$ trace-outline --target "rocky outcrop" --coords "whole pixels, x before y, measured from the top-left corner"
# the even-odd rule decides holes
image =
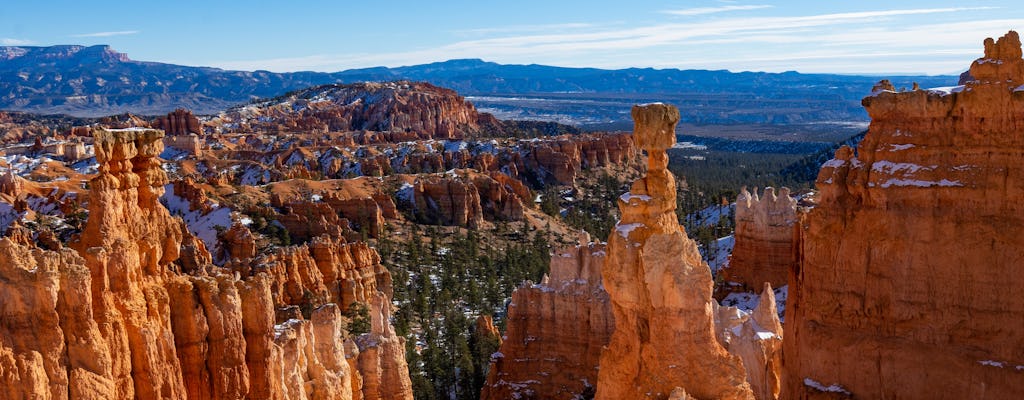
[[[370,300],[371,331],[358,337],[356,341],[359,352],[357,361],[358,369],[362,376],[362,398],[387,400],[412,399],[412,385],[408,375],[408,366],[405,359],[405,339],[397,335],[390,323],[390,298],[379,291]]]
[[[1024,259],[1024,222],[1020,199],[1024,193],[1024,137],[1019,132],[1024,119],[1024,67],[1018,34],[1012,31],[997,41],[985,40],[985,55],[970,66],[971,80],[958,88],[899,92],[880,90],[862,101],[873,122],[856,152],[844,146],[822,167],[816,183],[820,191],[819,204],[811,211],[801,232],[801,259],[790,280],[785,342],[786,379],[783,396],[795,399],[814,398],[826,391],[858,398],[947,399],[1000,399],[1024,397],[1024,330],[1018,328],[1024,316],[1024,299],[1003,289],[1024,287],[1019,261]]]
[[[530,190],[521,182],[499,172],[481,173],[471,170],[453,170],[443,174],[418,176],[408,189],[409,193],[399,195],[408,197],[418,219],[428,223],[476,228],[485,220],[492,221],[518,221],[525,218],[526,209],[532,206],[532,198]]]
[[[531,398],[536,399],[567,399],[593,392],[597,379],[601,348],[607,344],[615,327],[607,294],[601,286],[601,271],[605,262],[605,248],[603,244],[590,242],[589,235],[583,234],[579,245],[557,250],[552,257],[550,275],[537,285],[529,283],[515,290],[509,305],[505,338],[498,351],[492,355],[487,379],[481,399]]]
[[[185,398],[186,394],[172,333],[169,297],[165,287],[169,273],[168,264],[177,259],[182,236],[179,224],[158,201],[168,180],[157,157],[162,150],[162,131],[142,129],[108,130],[94,130],[94,146],[100,173],[90,181],[89,217],[79,240],[71,244],[85,259],[92,276],[92,296],[93,314],[112,360],[111,373],[115,389],[110,398]]]
[[[31,246],[31,236],[14,227],[10,238],[0,239],[0,374],[0,398],[113,399],[211,399],[234,398],[283,399],[412,399],[402,341],[389,325],[391,279],[375,251],[365,244],[320,239],[311,246],[293,247],[276,261],[281,268],[252,268],[251,240],[234,240],[242,245],[229,247],[237,258],[229,263],[233,271],[213,266],[203,243],[185,231],[185,224],[157,202],[168,181],[159,162],[162,132],[148,129],[98,130],[94,133],[100,174],[90,182],[89,218],[81,235],[62,250],[59,241],[47,246],[60,250],[50,251]],[[372,331],[357,338],[344,330],[346,322],[340,313],[352,302],[368,303],[375,322]],[[314,289],[322,297],[285,296],[295,286]],[[237,224],[231,237],[246,239],[248,230]],[[297,302],[296,314],[289,314],[282,299]],[[360,376],[361,369],[378,385],[371,389]],[[288,315],[287,321],[274,325],[278,316]],[[188,197],[188,185],[179,184],[178,188]]]
[[[109,398],[115,391],[115,381],[112,375],[113,360],[105,339],[94,319],[91,291],[91,276],[84,260],[72,250],[48,251],[15,243],[4,237],[0,242],[0,318],[0,375],[0,398],[94,399]]]
[[[603,282],[611,301],[616,328],[601,357],[596,399],[667,399],[678,387],[696,398],[745,399],[753,397],[741,359],[727,351],[717,338],[713,312],[712,281],[709,267],[702,262],[696,244],[686,236],[675,215],[676,200],[675,179],[667,169],[668,161],[666,151],[675,141],[675,127],[680,117],[676,107],[658,104],[633,107],[632,113],[635,123],[633,140],[648,153],[648,171],[645,177],[634,182],[629,193],[623,194],[618,202],[623,217],[609,237],[607,256],[602,273]]]
[[[202,130],[198,118],[193,115],[191,111],[183,109],[178,109],[169,113],[165,116],[160,117],[153,121],[152,127],[156,129],[160,129],[164,131],[166,135],[172,136],[194,134],[201,134]]]
[[[586,135],[563,136],[552,140],[529,141],[521,161],[523,165],[519,167],[520,171],[531,170],[541,174],[540,179],[551,179],[562,184],[573,184],[578,173],[583,169],[596,168],[625,164],[636,158],[637,152],[632,136],[620,134],[594,134]]]
[[[295,92],[282,99],[231,109],[213,122],[221,124],[221,129],[238,129],[242,131],[303,132],[373,131],[378,132],[369,142],[396,142],[421,139],[452,139],[481,130],[481,124],[497,124],[493,117],[479,114],[473,106],[454,91],[420,82],[399,81],[382,83],[370,82],[343,85],[339,84],[319,86]]]
[[[452,225],[473,228],[479,227],[484,219],[480,198],[480,193],[470,179],[458,176],[457,174],[446,176],[442,175],[424,176],[417,179],[413,185],[413,205],[419,219],[425,222],[443,225]]]
[[[721,270],[725,281],[739,283],[744,289],[758,289],[767,281],[774,287],[780,287],[787,284],[788,270],[796,263],[794,247],[794,228],[797,220],[796,211],[796,200],[790,196],[788,188],[782,188],[777,197],[772,187],[766,187],[763,196],[758,196],[756,187],[753,194],[743,188],[736,201],[735,222],[735,244],[729,260],[728,268]]]
[[[721,306],[714,302],[716,331],[720,343],[731,353],[738,356],[743,362],[747,377],[755,398],[759,400],[772,400],[780,398],[783,368],[782,361],[783,332],[777,309],[774,293],[770,284],[765,283],[757,306],[750,312],[745,312],[735,307]]]

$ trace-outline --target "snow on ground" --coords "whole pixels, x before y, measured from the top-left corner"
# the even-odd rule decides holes
[[[396,192],[396,197],[400,202],[404,202],[408,204],[414,204],[414,186],[408,182],[404,182],[400,188]]]
[[[190,210],[190,201],[175,195],[172,183],[164,186],[165,187],[165,194],[161,197],[161,201],[169,210],[172,215],[181,216],[185,222],[190,233],[202,240],[211,254],[219,254],[217,235],[219,229],[228,229],[232,226],[231,209],[226,207],[219,207],[215,204],[213,210],[207,214],[203,214],[201,210]]]
[[[704,254],[706,259],[713,274],[717,274],[719,270],[720,270],[728,265],[729,257],[734,249],[735,239],[733,235],[728,236],[717,239],[714,246],[711,250],[712,252],[711,257],[706,254],[709,249],[701,249],[702,254]]]
[[[818,390],[822,392],[829,392],[840,393],[850,395],[851,393],[838,384],[833,384],[826,387],[822,384],[810,378],[804,378],[804,385]]]
[[[686,215],[686,222],[695,226],[713,226],[717,224],[722,217],[728,218],[736,203],[732,203],[726,206],[717,205],[708,207],[700,211]]]
[[[719,303],[723,306],[732,306],[748,312],[752,311],[757,305],[760,299],[760,295],[752,293],[730,293]],[[773,289],[776,299],[777,312],[779,316],[780,320],[784,321],[786,300],[788,296],[788,285]]]
[[[621,237],[628,239],[629,234],[635,229],[645,225],[642,223],[631,223],[624,225],[620,224],[616,226],[616,230]]]

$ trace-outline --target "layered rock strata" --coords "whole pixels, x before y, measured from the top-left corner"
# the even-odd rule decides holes
[[[507,329],[499,350],[492,357],[487,379],[481,398],[494,400],[516,398],[553,399],[567,399],[592,393],[597,382],[598,366],[601,348],[608,343],[614,326],[608,295],[601,286],[601,272],[606,256],[604,244],[590,242],[589,235],[584,234],[579,245],[557,250],[552,258],[550,273],[539,285],[527,284],[515,290],[508,308]]]
[[[754,398],[740,357],[730,354],[720,343],[715,331],[712,292],[713,285],[709,267],[702,262],[696,244],[686,236],[675,215],[676,200],[675,179],[667,169],[668,159],[666,151],[675,141],[675,127],[679,119],[678,108],[661,104],[633,107],[632,114],[635,122],[634,141],[648,153],[648,174],[633,184],[630,191],[619,198],[622,218],[609,237],[607,257],[602,273],[603,283],[610,297],[615,323],[615,331],[601,357],[596,399],[667,399],[678,387],[696,398],[737,399]]]
[[[788,188],[782,188],[777,197],[773,188],[766,187],[763,196],[759,196],[755,187],[753,195],[744,187],[736,200],[735,223],[735,243],[727,268],[723,270],[723,277],[727,281],[741,284],[744,289],[760,289],[766,281],[774,287],[780,287],[787,284],[788,271],[795,264],[794,229],[797,221],[796,208],[796,200],[790,196]]]
[[[882,88],[862,101],[873,122],[856,152],[844,146],[822,167],[816,183],[821,195],[802,230],[800,266],[792,271],[786,320],[784,396],[793,400],[839,394],[857,398],[946,399],[1024,399],[1024,298],[1005,291],[1024,287],[1021,262],[1024,258],[1024,210],[1019,199],[1024,193],[1024,135],[1020,134],[1024,118],[1024,64],[1018,34],[1012,31],[998,40],[986,39],[984,56],[972,63],[968,80],[962,87],[896,92]]]
[[[238,267],[234,272],[210,265],[210,253],[158,201],[168,180],[156,156],[162,151],[161,131],[144,129],[96,130],[93,134],[100,174],[90,182],[89,218],[81,236],[67,249],[54,242],[55,252],[31,247],[31,240],[13,231],[20,244],[7,238],[0,240],[0,335],[0,398],[107,399],[209,399],[232,398],[275,399],[412,399],[404,356],[404,341],[388,326],[390,277],[374,251],[362,243],[317,241],[279,269],[287,274],[315,276],[324,299],[315,302],[300,298],[302,307],[310,307],[308,318],[282,310],[280,286],[288,287],[292,275],[276,276],[274,272]],[[354,301],[368,303],[373,322],[371,331],[356,338],[347,332],[341,311]],[[275,325],[281,315],[289,317]]]

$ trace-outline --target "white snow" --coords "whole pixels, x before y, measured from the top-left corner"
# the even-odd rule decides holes
[[[620,198],[623,202],[629,203],[633,199],[637,199],[644,202],[650,201],[652,198],[648,195],[643,195],[635,194],[628,192],[621,195]]]
[[[616,230],[621,237],[628,239],[629,234],[635,229],[645,225],[642,223],[631,223],[626,225],[619,224],[616,226]]]
[[[411,204],[414,202],[414,186],[408,182],[404,182],[400,188],[396,192],[396,196],[398,200]]]
[[[957,86],[939,87],[927,89],[928,92],[938,94],[944,96],[963,91],[966,87],[962,85]]]
[[[703,254],[709,250],[714,251],[709,257],[705,254],[712,273],[716,273],[720,270],[728,265],[729,257],[731,254],[735,243],[735,239],[733,235],[729,235],[716,240],[714,248],[710,249],[701,249]]]
[[[872,164],[872,170],[874,171],[893,174],[897,172],[904,171],[903,173],[914,173],[920,170],[932,170],[936,167],[927,167],[910,163],[895,163],[885,160],[877,161]]]
[[[991,360],[984,360],[978,362],[982,365],[1002,368],[1006,365],[1002,362],[999,362]]]
[[[744,292],[730,293],[719,303],[723,306],[729,306],[736,307],[743,311],[750,312],[755,308],[760,300],[760,295],[753,293]],[[776,298],[776,302],[777,312],[781,320],[784,321],[785,307],[788,294],[788,284],[777,288],[773,288],[773,292]]]
[[[930,187],[934,186],[947,187],[960,187],[965,186],[959,181],[951,181],[947,179],[943,179],[939,181],[928,181],[909,179],[901,179],[893,178],[888,180],[880,185],[883,188],[887,188],[891,186],[906,187],[906,186],[921,187]]]
[[[899,151],[904,150],[915,147],[915,145],[913,144],[890,144],[890,150],[888,151]]]
[[[218,254],[217,227],[230,228],[233,222],[231,217],[232,209],[225,207],[221,208],[214,205],[214,209],[207,214],[203,214],[201,209],[190,210],[190,201],[174,194],[173,184],[167,184],[165,188],[165,194],[160,198],[172,215],[181,216],[185,222],[190,233],[203,241],[212,254]]]
[[[716,205],[708,207],[698,212],[687,215],[685,220],[690,224],[698,226],[713,226],[717,224],[722,217],[728,217],[735,206],[735,203],[732,203],[727,206]]]
[[[846,164],[844,160],[836,159],[830,159],[830,160],[826,162],[822,165],[823,169],[824,167],[837,168],[842,166]]]
[[[677,149],[687,149],[703,151],[701,150],[707,150],[707,146],[698,144],[688,141],[684,141],[682,142],[678,142],[673,145],[672,148]]]
[[[823,392],[829,392],[840,393],[844,394],[851,395],[851,393],[838,384],[832,384],[827,387],[820,383],[810,378],[805,378],[804,381],[805,386],[813,388]]]

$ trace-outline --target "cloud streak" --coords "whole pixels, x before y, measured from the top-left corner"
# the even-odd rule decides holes
[[[394,66],[424,63],[456,58],[480,58],[505,63],[539,63],[568,66],[615,68],[635,66],[711,68],[770,71],[798,70],[802,72],[951,73],[979,55],[981,39],[1024,25],[1024,18],[993,19],[989,16],[977,15],[972,20],[968,12],[992,9],[988,7],[956,7],[866,11],[794,16],[739,16],[686,23],[667,21],[644,26],[596,25],[559,32],[533,32],[457,41],[438,47],[386,53],[362,54],[323,54],[304,57],[222,62],[214,65],[235,69],[306,70],[334,71],[349,68],[383,65]],[[908,16],[955,14],[956,19],[928,18],[926,22],[915,22]]]
[[[21,46],[30,45],[34,44],[34,41],[25,39],[7,38],[0,38],[0,45],[7,46]]]
[[[728,5],[730,6],[710,7],[703,7],[674,10],[663,10],[661,13],[679,16],[693,16],[711,14],[724,12],[737,11],[752,10],[770,8],[774,6],[768,5]]]
[[[140,33],[140,31],[134,30],[130,30],[126,31],[116,31],[96,32],[92,33],[76,34],[70,35],[70,37],[81,38],[106,37],[119,36],[132,35]]]

